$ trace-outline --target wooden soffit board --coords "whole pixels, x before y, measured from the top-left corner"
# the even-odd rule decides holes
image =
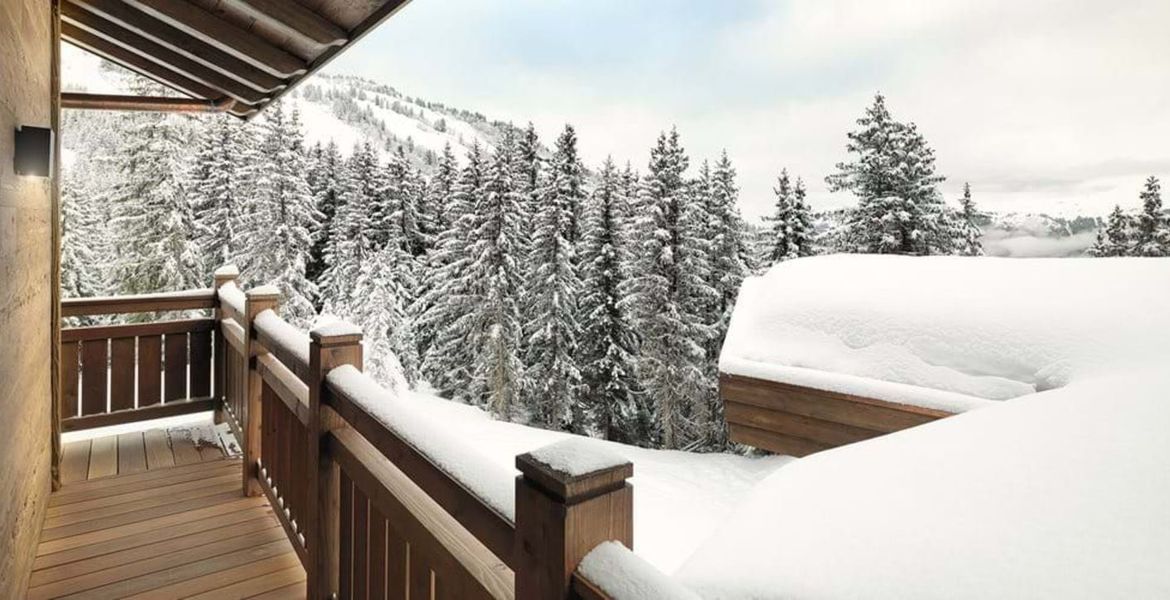
[[[235,102],[229,113],[248,119],[334,58],[405,5],[410,0],[62,0],[62,39],[192,98],[214,102],[229,98]]]

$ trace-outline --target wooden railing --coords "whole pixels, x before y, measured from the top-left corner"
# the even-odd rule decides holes
[[[627,462],[575,477],[557,470],[531,454],[518,456],[514,518],[505,515],[477,495],[467,484],[441,467],[427,449],[416,446],[370,410],[370,399],[354,397],[352,389],[338,384],[342,376],[388,395],[362,372],[361,329],[342,324],[304,333],[279,317],[279,296],[273,288],[239,289],[235,268],[217,270],[213,290],[142,297],[67,301],[66,316],[196,309],[213,309],[214,318],[64,330],[63,342],[77,358],[74,368],[81,374],[62,378],[79,395],[64,395],[74,410],[63,411],[68,429],[214,408],[236,435],[243,450],[242,493],[266,496],[307,572],[308,598],[483,599],[559,599],[583,596],[587,581],[573,574],[580,560],[599,543],[613,539],[632,547],[632,466]],[[108,387],[117,400],[99,405],[100,392]],[[106,374],[118,384],[100,382]]]
[[[69,431],[210,410],[217,404],[213,395],[212,362],[216,320],[212,318],[197,318],[99,326],[63,328],[61,332],[61,405],[62,431]],[[62,301],[62,315],[66,317],[150,313],[209,309],[215,307],[216,299],[213,289],[189,292],[106,298],[67,299]]]

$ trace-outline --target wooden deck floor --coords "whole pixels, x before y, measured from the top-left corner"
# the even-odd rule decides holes
[[[234,440],[219,437],[212,426],[186,426],[119,434],[63,444],[61,468],[62,484],[67,484],[117,475],[123,475],[220,459],[234,452],[235,448],[225,449],[225,446],[234,446]]]
[[[181,444],[170,446],[169,458],[156,441],[153,454],[150,441],[158,437],[150,432],[138,438],[117,436],[116,452],[109,450],[110,442],[77,446],[86,452],[74,451],[73,481],[51,496],[28,594],[28,599],[65,598],[304,598],[304,571],[265,498],[246,498],[241,495],[241,461],[196,450],[194,455]]]

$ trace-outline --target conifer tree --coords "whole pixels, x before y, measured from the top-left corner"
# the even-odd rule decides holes
[[[523,251],[527,253],[533,234],[533,219],[539,209],[543,163],[540,154],[540,143],[538,135],[533,124],[529,122],[525,129],[515,138],[514,177],[517,192],[521,195],[521,209],[524,216],[521,242]]]
[[[1122,210],[1118,204],[1108,218],[1104,228],[1098,230],[1096,242],[1089,252],[1092,256],[1103,257],[1117,257],[1129,255],[1132,246],[1131,239],[1131,219]]]
[[[134,116],[128,134],[114,155],[114,162],[122,177],[110,194],[111,212],[112,244],[117,250],[113,257],[110,279],[117,294],[136,294],[190,289],[204,286],[203,260],[197,245],[194,217],[186,185],[186,174],[192,155],[188,142],[193,137],[190,117],[177,114],[143,114]]]
[[[196,167],[191,175],[190,186],[198,234],[198,243],[205,259],[205,269],[210,272],[219,267],[239,261],[243,250],[241,229],[252,193],[258,156],[254,151],[251,128],[242,126],[224,115],[206,122],[195,162]]]
[[[572,237],[575,231],[576,207],[580,205],[584,194],[582,167],[577,151],[576,132],[567,125],[558,139],[549,167],[548,181],[540,192],[537,212],[533,215],[534,229],[528,258],[531,268],[524,291],[528,321],[525,330],[526,381],[525,388],[526,402],[536,420],[546,427],[579,431],[581,374],[576,361],[577,345],[580,332],[576,304],[581,287],[576,261],[576,252]]]
[[[279,103],[269,108],[261,125],[260,161],[255,191],[242,236],[244,245],[248,250],[242,265],[242,274],[248,281],[277,286],[281,292],[282,315],[294,324],[307,326],[316,314],[314,301],[318,288],[306,275],[313,243],[312,233],[317,227],[320,219],[305,176],[305,158],[299,114],[295,108],[289,115]]]
[[[837,164],[837,172],[825,178],[831,191],[852,191],[858,198],[858,207],[850,212],[846,223],[845,250],[871,253],[952,254],[954,243],[950,219],[936,186],[945,179],[935,173],[933,152],[915,125],[898,122],[889,113],[883,96],[878,94],[864,116],[857,120],[860,130],[848,133],[847,151],[856,157],[854,162]]]
[[[956,219],[957,232],[955,249],[957,254],[968,256],[983,256],[982,231],[977,223],[979,214],[972,198],[970,184],[965,182],[963,196],[960,201],[961,207]]]
[[[416,330],[429,334],[430,342],[423,347],[421,371],[423,376],[444,395],[461,400],[471,400],[470,384],[473,372],[471,362],[475,354],[467,341],[472,334],[473,321],[471,314],[479,301],[478,290],[472,285],[470,273],[472,237],[479,231],[482,217],[480,195],[485,179],[485,163],[481,147],[474,143],[446,205],[445,214],[450,226],[439,234],[429,269],[424,278],[424,294],[416,303],[415,314],[419,314]]]
[[[635,397],[635,367],[636,337],[624,308],[620,305],[621,291],[629,274],[627,244],[623,220],[629,200],[623,187],[623,177],[611,159],[607,159],[598,176],[597,186],[587,202],[583,217],[580,256],[582,291],[579,304],[581,329],[579,360],[584,388],[583,403],[593,432],[606,439],[627,443],[643,443],[641,425],[645,421]]]
[[[468,338],[464,341],[472,350],[470,392],[471,400],[504,418],[514,418],[518,412],[523,373],[519,352],[522,330],[519,301],[522,272],[516,257],[521,233],[521,197],[515,190],[512,174],[512,148],[510,140],[505,140],[493,156],[478,194],[480,201],[468,216],[474,227],[471,232],[467,280],[473,302],[466,317],[470,322]]]
[[[390,384],[401,379],[411,386],[418,380],[420,363],[412,316],[410,310],[417,287],[417,260],[405,250],[402,243],[392,238],[390,242],[360,266],[354,288],[346,305],[347,313],[344,317],[362,327],[369,352],[365,367],[375,379]],[[391,235],[396,237],[402,235],[395,230]]]
[[[317,148],[314,159],[308,167],[311,175],[308,181],[320,219],[313,235],[313,247],[308,267],[306,272],[309,279],[323,289],[323,277],[327,266],[326,253],[331,244],[331,234],[340,201],[341,187],[346,178],[344,171],[345,163],[336,144],[331,140],[326,146]]]
[[[61,189],[61,292],[63,297],[84,297],[102,295],[106,289],[102,265],[106,264],[105,224],[100,213],[101,198],[97,196],[75,177],[67,174],[62,180]]]
[[[813,255],[812,239],[813,231],[811,211],[805,200],[805,193],[803,184],[798,178],[794,185],[786,169],[782,169],[777,181],[777,185],[773,190],[776,197],[774,213],[765,220],[771,223],[767,240],[767,264],[775,264],[785,260]]]
[[[347,313],[344,303],[348,301],[348,290],[354,287],[361,264],[376,251],[377,234],[373,211],[381,202],[380,198],[385,188],[383,173],[374,150],[367,142],[357,146],[347,162],[340,188],[339,202],[329,235],[330,240],[325,252],[326,268],[323,277],[322,298],[325,311],[341,314]]]
[[[1155,177],[1151,176],[1147,180],[1140,195],[1142,203],[1142,211],[1138,217],[1135,226],[1133,245],[1133,254],[1137,256],[1158,257],[1170,256],[1170,224],[1163,214],[1160,181]]]
[[[706,272],[695,267],[700,240],[693,239],[703,226],[688,205],[694,204],[684,174],[689,163],[675,129],[669,134],[662,134],[652,150],[648,171],[641,186],[634,232],[637,242],[632,266],[634,275],[627,283],[622,306],[629,310],[641,340],[638,368],[639,382],[655,411],[663,445],[668,448],[681,447],[692,441],[696,430],[693,418],[703,410],[709,385],[704,346],[710,332],[698,325],[696,316],[687,312],[690,307],[704,299],[697,292],[711,289],[703,283]]]

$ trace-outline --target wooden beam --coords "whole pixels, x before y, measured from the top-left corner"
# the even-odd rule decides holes
[[[166,23],[255,65],[278,77],[290,77],[307,73],[307,66],[305,61],[267,42],[260,37],[190,3],[171,0],[122,0],[126,3]]]
[[[204,64],[213,69],[236,79],[261,92],[273,92],[285,88],[286,82],[253,65],[134,9],[120,0],[69,0],[68,3],[104,18],[193,60]]]
[[[215,309],[217,301],[216,293],[212,288],[187,292],[177,292],[121,296],[70,298],[61,300],[63,317],[154,312],[181,310]]]
[[[69,23],[62,23],[62,35],[65,40],[74,45],[127,67],[162,84],[194,98],[213,99],[221,96],[218,92],[207,86],[142,57],[78,27]]]
[[[130,111],[179,112],[202,112],[206,113],[229,112],[236,106],[236,100],[226,96],[216,100],[211,100],[165,97],[122,95],[109,95],[67,92],[62,95],[62,108],[77,109]]]
[[[325,46],[344,45],[348,39],[347,32],[332,22],[300,4],[286,0],[238,0],[237,4],[254,18],[275,21],[310,41]]]
[[[241,102],[258,105],[268,99],[266,94],[174,51],[103,18],[71,4],[64,4],[63,9],[63,16],[66,22],[83,29],[125,48],[176,72],[213,88]]]

